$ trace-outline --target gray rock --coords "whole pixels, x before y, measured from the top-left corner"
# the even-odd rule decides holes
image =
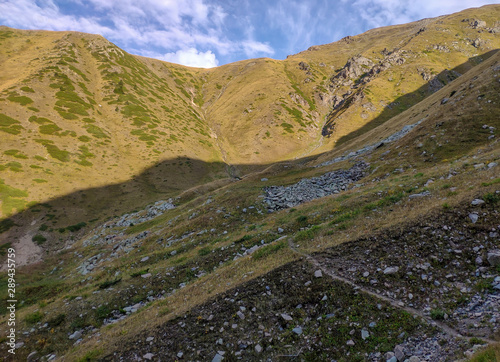
[[[75,331],[74,333],[69,336],[70,341],[71,340],[75,339],[76,340],[80,339],[82,336],[82,332],[80,331]]]
[[[182,358],[183,356],[183,352],[178,352],[177,355],[178,358]]]
[[[384,359],[388,360],[395,356],[394,352],[387,352],[386,354],[385,352]]]
[[[27,362],[32,362],[37,361],[39,360],[38,356],[38,352],[36,351],[34,351],[30,353],[27,358]]]
[[[395,357],[396,357],[398,361],[403,361],[405,357],[405,352],[404,354],[403,346],[399,345],[397,345],[394,349]]]
[[[223,360],[223,356],[217,353],[212,360],[212,362],[221,362]]]
[[[474,199],[471,203],[471,205],[477,206],[478,205],[484,204],[485,202],[484,200],[480,199]]]
[[[494,267],[496,267],[500,265],[500,250],[490,250],[487,255],[487,259],[490,265]]]
[[[322,271],[318,269],[319,270],[317,270],[314,272],[314,276],[317,278],[321,278],[322,276]]]
[[[399,271],[399,267],[395,266],[396,267],[387,267],[383,272],[384,274],[389,275],[397,273]]]
[[[495,167],[499,164],[495,162],[492,162],[488,164],[487,167],[490,168],[491,168]]]
[[[143,358],[148,360],[152,360],[152,359],[154,356],[154,354],[150,353],[146,353],[147,354],[143,355]]]
[[[268,181],[268,178],[261,178],[261,182],[265,182]]]
[[[420,358],[416,356],[412,356],[409,358],[409,362],[420,362]]]
[[[294,319],[289,315],[284,313],[280,315],[282,316],[281,317],[286,321],[291,321]]]
[[[345,343],[349,346],[354,346],[355,344],[356,343],[352,340],[349,340]]]
[[[387,359],[387,362],[398,362],[397,358],[394,356],[389,359]]]
[[[236,313],[239,318],[243,320],[245,319],[245,315],[240,311],[239,311]]]
[[[293,332],[297,334],[297,335],[301,335],[303,332],[302,328],[300,326],[295,328],[291,331]]]
[[[262,351],[262,346],[261,348],[260,344],[258,344],[255,346],[255,350],[257,353],[261,353]]]
[[[468,215],[470,219],[473,222],[471,223],[475,223],[477,222],[479,217],[478,214],[474,213],[469,213],[469,215]]]
[[[416,194],[413,194],[408,197],[411,199],[423,197],[429,196],[432,194],[428,191],[424,191],[424,192]]]
[[[364,340],[368,338],[370,334],[369,333],[367,330],[363,329],[362,328],[361,334],[361,338]]]

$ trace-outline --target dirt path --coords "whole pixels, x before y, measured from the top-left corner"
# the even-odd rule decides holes
[[[469,340],[473,337],[464,336],[458,331],[444,323],[432,319],[421,311],[417,309],[407,306],[401,301],[390,298],[358,285],[352,281],[336,274],[330,269],[321,264],[319,261],[312,256],[297,249],[290,239],[288,243],[292,251],[293,251],[304,257],[311,265],[320,270],[323,274],[327,275],[332,279],[346,284],[358,290],[383,301],[398,309],[403,310],[426,321],[430,325],[440,328],[444,332],[453,337],[462,338]],[[496,343],[496,342],[484,337],[480,338],[489,343]]]

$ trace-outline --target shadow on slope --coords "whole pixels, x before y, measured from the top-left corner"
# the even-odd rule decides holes
[[[40,234],[46,242],[39,238],[39,243],[48,251],[60,250],[66,240],[78,237],[82,230],[102,223],[114,217],[139,209],[158,200],[173,197],[180,197],[180,202],[185,202],[197,196],[225,186],[257,171],[266,170],[268,174],[273,170],[283,173],[283,168],[278,166],[285,164],[296,165],[300,170],[288,169],[287,173],[294,178],[309,176],[311,168],[303,169],[306,164],[314,159],[327,157],[345,148],[339,146],[354,142],[360,136],[388,121],[387,116],[394,110],[388,110],[365,126],[341,139],[333,150],[319,155],[272,164],[229,165],[222,163],[208,163],[200,160],[181,158],[166,160],[157,164],[126,182],[78,191],[34,206],[0,222],[0,251],[5,251],[5,247],[19,241],[21,237],[30,239]],[[469,132],[458,130],[463,133],[450,140],[451,152],[465,153],[470,147],[457,149],[456,140],[461,142],[461,138],[472,147],[479,142]],[[419,92],[424,91],[425,86],[420,89],[395,101],[403,103],[412,97],[418,97]],[[431,97],[432,104],[428,103],[421,105],[430,109],[437,101]],[[498,52],[493,51],[482,56],[485,60]],[[475,109],[471,104],[468,117],[472,117]],[[468,67],[475,60],[471,59],[468,63],[464,64],[461,69]],[[445,93],[441,92],[436,95],[441,98]],[[419,132],[414,137],[422,137]],[[362,142],[373,141],[368,138]],[[448,122],[451,127],[456,124]],[[314,173],[321,173],[319,169]],[[471,123],[467,120],[466,126]],[[482,87],[488,87],[487,83]],[[446,150],[446,146],[440,149]]]

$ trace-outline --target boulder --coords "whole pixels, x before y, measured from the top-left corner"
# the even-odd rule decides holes
[[[487,257],[488,262],[491,266],[496,267],[500,265],[500,250],[492,250],[488,252]]]

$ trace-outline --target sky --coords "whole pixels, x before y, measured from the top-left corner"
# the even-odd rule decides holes
[[[305,50],[311,46],[334,42],[348,35],[356,35],[376,27],[399,24],[452,13],[465,9],[500,2],[500,0],[287,0],[0,0],[0,24],[19,29],[69,30],[100,34],[127,52],[190,66],[209,68],[249,58],[266,57],[283,60],[289,55]]]

